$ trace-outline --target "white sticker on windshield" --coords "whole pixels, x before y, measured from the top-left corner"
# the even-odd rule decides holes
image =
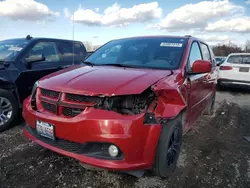
[[[184,45],[181,43],[173,43],[163,42],[159,45],[161,46],[168,47],[181,47]]]
[[[8,51],[20,51],[24,48],[19,47],[15,47],[13,46],[9,48]]]

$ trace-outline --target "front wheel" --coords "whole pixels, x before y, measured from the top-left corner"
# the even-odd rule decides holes
[[[182,120],[181,116],[178,116],[178,117],[172,120],[171,120],[167,123],[162,125],[162,129],[157,148],[153,170],[154,174],[162,178],[166,178],[170,176],[176,167],[177,162],[179,157],[182,143]]]
[[[9,92],[4,90],[0,90],[0,132],[1,132],[11,127],[14,123],[17,117],[18,113],[18,106],[17,101],[13,95]]]

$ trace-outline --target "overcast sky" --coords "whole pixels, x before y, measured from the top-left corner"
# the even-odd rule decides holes
[[[250,0],[224,0],[204,1],[192,0],[188,1],[180,0],[160,0],[156,1],[144,0],[67,0],[0,0],[0,40],[4,39],[24,37],[29,34],[35,37],[46,37],[72,39],[72,24],[74,19],[75,32],[74,36],[75,40],[86,41],[91,41],[95,44],[102,44],[112,39],[132,36],[151,35],[181,35],[190,34],[199,37],[212,44],[217,43],[226,43],[230,41],[242,44],[248,39],[250,39]]]

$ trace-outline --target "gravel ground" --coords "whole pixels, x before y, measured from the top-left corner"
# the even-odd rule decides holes
[[[217,111],[213,117],[204,116],[199,119],[194,129],[187,133],[184,137],[182,152],[176,169],[172,176],[166,180],[155,177],[148,173],[139,179],[128,175],[115,172],[99,171],[92,171],[83,169],[77,161],[57,154],[43,148],[36,144],[31,142],[22,135],[22,125],[19,125],[5,132],[0,134],[0,187],[33,187],[44,187],[48,188],[53,187],[76,187],[91,188],[116,187],[114,188],[125,187],[129,188],[136,187],[155,187],[174,187],[178,188],[183,187],[230,187],[235,188],[246,187],[250,188],[250,143],[245,140],[243,136],[250,136],[250,95],[248,91],[221,91],[217,93],[216,107]]]

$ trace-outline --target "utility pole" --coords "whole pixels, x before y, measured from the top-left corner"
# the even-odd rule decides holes
[[[73,51],[72,49],[73,53],[73,64],[74,66],[75,56],[75,50],[74,45],[75,47],[74,38],[74,31],[75,33],[74,29],[75,30],[74,26],[75,28],[75,23],[73,22],[75,22],[74,18],[75,20],[74,16],[75,12],[73,12],[73,16],[72,17],[73,21],[72,26],[72,33],[73,47]]]

